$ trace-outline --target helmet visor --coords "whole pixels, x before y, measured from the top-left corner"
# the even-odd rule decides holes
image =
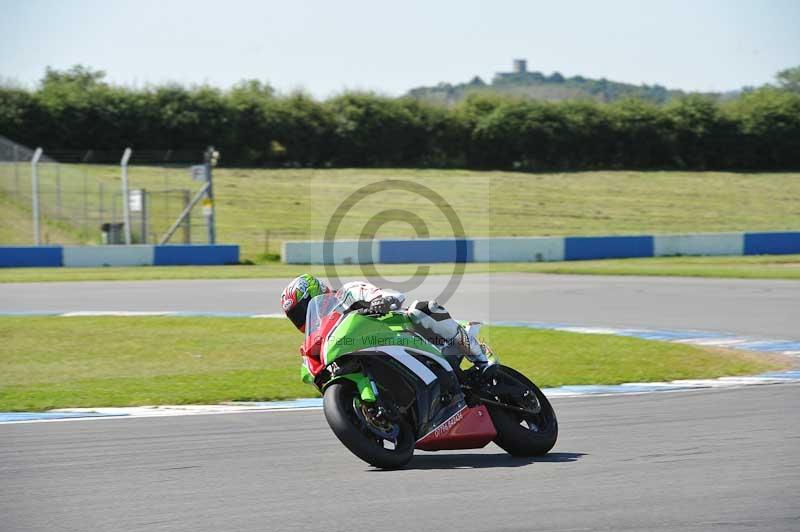
[[[304,331],[309,300],[310,298],[305,297],[296,303],[293,307],[286,311],[286,315],[300,331]]]

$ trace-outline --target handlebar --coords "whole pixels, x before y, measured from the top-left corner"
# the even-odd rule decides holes
[[[370,312],[370,308],[363,308],[352,311],[360,315],[367,316],[381,316],[390,314],[398,312],[402,312],[403,308],[393,309],[386,313],[376,313]]]

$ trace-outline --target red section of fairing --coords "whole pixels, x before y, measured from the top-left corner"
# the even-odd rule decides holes
[[[488,411],[485,406],[481,405],[476,407],[462,409],[429,433],[416,442],[416,449],[432,451],[439,450],[482,448],[494,439],[497,434]]]
[[[307,337],[300,349],[301,354],[305,361],[306,366],[312,375],[316,377],[325,367],[321,357],[321,347],[324,340],[330,333],[337,324],[342,315],[340,312],[332,312],[324,318],[318,329]]]

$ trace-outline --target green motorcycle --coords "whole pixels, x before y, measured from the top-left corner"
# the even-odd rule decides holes
[[[303,381],[313,385],[323,394],[323,407],[326,420],[336,436],[357,457],[378,468],[400,468],[411,460],[415,448],[428,451],[481,448],[493,441],[513,456],[534,456],[546,454],[555,444],[558,431],[556,416],[550,403],[536,385],[519,372],[502,365],[493,366],[489,375],[474,368],[461,370],[461,355],[449,355],[419,334],[405,312],[399,311],[379,316],[368,315],[366,310],[346,312],[334,294],[324,294],[312,299],[307,310],[305,340],[301,350],[303,361],[301,372]]]

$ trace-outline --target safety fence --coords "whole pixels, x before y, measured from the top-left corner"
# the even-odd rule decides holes
[[[123,150],[44,150],[35,162],[36,150],[0,136],[0,205],[3,211],[2,220],[7,229],[1,236],[0,244],[125,244],[124,221],[127,208],[130,224],[130,242],[136,244],[159,243],[181,214],[190,206],[196,190],[200,186],[190,170],[202,162],[203,155],[201,151],[134,150],[126,163],[128,199],[124,202],[121,181]],[[207,220],[200,208],[193,208],[182,220],[171,236],[169,243],[205,242],[207,235]]]
[[[282,261],[292,264],[366,264],[496,262],[528,262],[676,256],[789,254],[800,253],[800,232],[743,232],[739,233],[710,233],[667,235],[650,235],[488,238],[383,240],[289,241],[283,243]]]

